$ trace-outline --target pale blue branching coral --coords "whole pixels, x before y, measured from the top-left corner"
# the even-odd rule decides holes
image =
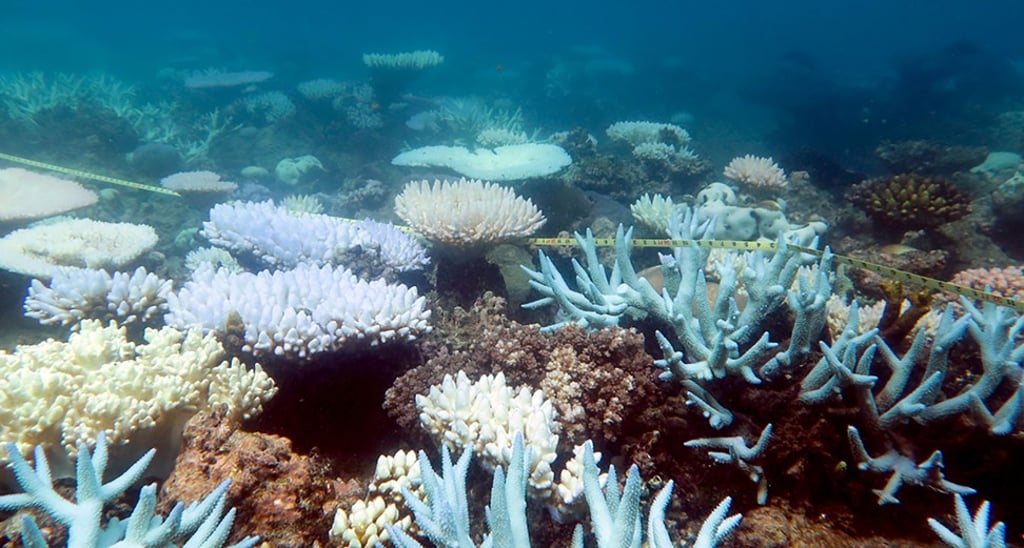
[[[93,548],[113,546],[156,547],[164,548],[177,547],[179,542],[189,548],[218,548],[224,545],[231,531],[236,510],[223,511],[230,480],[224,482],[202,500],[186,506],[179,501],[165,519],[154,514],[156,503],[156,484],[141,488],[138,502],[128,520],[111,519],[105,528],[100,524],[104,505],[114,500],[140,480],[156,452],[152,449],[119,476],[104,484],[103,477],[108,461],[108,444],[104,434],[98,437],[93,454],[83,443],[79,445],[76,466],[77,487],[74,502],[64,498],[54,490],[50,467],[44,451],[39,446],[34,450],[35,468],[29,465],[15,444],[9,443],[5,446],[16,480],[25,492],[0,496],[0,509],[8,511],[37,506],[68,528],[68,548]],[[28,548],[45,548],[46,542],[33,517],[22,517],[22,540]],[[248,548],[257,545],[259,537],[247,537],[230,548]]]
[[[417,524],[423,533],[434,545],[445,548],[473,548],[477,546],[471,538],[466,485],[466,477],[472,452],[467,448],[453,465],[447,446],[442,446],[441,475],[436,474],[424,451],[419,454],[426,501],[403,489],[404,495],[415,515]],[[597,465],[592,443],[588,441],[583,448],[583,471],[584,491],[598,548],[640,548],[644,541],[640,507],[642,486],[637,466],[630,467],[624,487],[620,490],[613,465],[606,475],[602,475]],[[522,433],[516,433],[507,474],[498,466],[492,479],[490,504],[485,510],[489,530],[480,546],[486,548],[497,546],[530,548],[531,544],[526,515],[526,490],[531,448],[524,446]],[[698,548],[713,548],[739,525],[742,515],[726,516],[732,498],[726,497],[703,523],[694,545]],[[674,546],[665,523],[665,511],[670,501],[673,484],[670,480],[657,494],[651,505],[646,524],[646,545],[655,548],[669,548]],[[388,525],[387,529],[395,545],[401,548],[422,548],[421,544],[405,532]],[[573,537],[572,548],[583,548],[583,527],[577,524]]]
[[[990,505],[989,501],[983,501],[972,518],[960,494],[954,494],[954,507],[957,520],[957,525],[960,535],[958,535],[934,518],[929,518],[927,522],[934,532],[948,545],[954,548],[1002,548],[1006,547],[1005,532],[1005,526],[1004,522],[998,522],[989,529],[988,525],[990,517]]]
[[[1024,317],[1007,308],[988,303],[979,309],[966,299],[961,299],[967,314],[958,318],[952,306],[947,306],[938,323],[929,346],[926,331],[919,330],[906,354],[898,356],[874,330],[858,335],[859,315],[857,306],[852,306],[847,327],[831,346],[821,343],[823,357],[802,380],[800,400],[809,403],[821,403],[846,392],[858,404],[866,426],[874,431],[887,430],[910,419],[923,423],[937,422],[964,413],[969,413],[993,434],[1004,435],[1013,432],[1021,419],[1024,391],[1022,387],[1024,348],[1020,335],[1024,328]],[[963,340],[968,333],[980,351],[982,370],[976,381],[954,396],[943,399],[941,388],[948,372],[949,354],[955,344]],[[888,380],[881,390],[873,391],[878,377],[870,371],[877,352],[889,369]],[[1014,388],[1013,393],[993,414],[986,403],[1005,382]],[[908,392],[908,382],[913,376],[921,379],[919,385]],[[922,360],[924,368],[918,376],[917,370]],[[927,347],[927,360],[923,359]]]
[[[750,462],[761,458],[771,438],[773,426],[769,423],[762,431],[756,443],[752,446],[748,447],[743,437],[739,436],[711,438],[701,438],[688,441],[684,443],[685,447],[711,449],[707,455],[717,463],[726,464],[733,464],[748,475],[752,481],[758,485],[757,500],[759,504],[765,504],[767,500],[767,490],[768,486],[763,467]]]
[[[403,488],[405,499],[415,515],[417,524],[423,533],[435,546],[451,548],[476,548],[470,534],[469,513],[465,481],[473,451],[467,447],[453,466],[447,445],[442,445],[441,475],[435,472],[425,452],[420,451],[419,457],[425,501]],[[526,515],[526,487],[529,474],[530,448],[525,447],[522,434],[517,432],[514,441],[507,476],[501,466],[496,467],[492,482],[490,504],[485,510],[490,531],[481,546],[531,546]],[[421,544],[403,531],[389,525],[387,529],[395,545],[401,548],[419,548]]]
[[[926,460],[916,464],[912,459],[893,450],[889,450],[881,456],[873,457],[868,454],[857,428],[848,426],[848,439],[859,469],[882,473],[892,473],[884,489],[872,491],[878,496],[878,505],[900,503],[895,494],[904,483],[928,487],[937,491],[965,495],[976,493],[973,488],[957,484],[946,480],[943,471],[943,457],[941,451],[934,451]]]
[[[780,238],[775,254],[751,253],[741,274],[727,261],[715,265],[720,279],[714,303],[709,296],[704,270],[710,251],[694,243],[674,248],[672,255],[661,255],[662,275],[673,282],[659,293],[645,278],[639,276],[629,257],[632,233],[620,227],[616,234],[615,261],[609,273],[599,262],[592,234],[576,235],[587,266],[573,260],[577,289],[571,289],[549,258],[541,252],[538,272],[524,267],[532,285],[543,297],[524,306],[531,309],[556,303],[569,320],[547,327],[552,330],[572,321],[584,327],[598,328],[618,324],[624,315],[636,317],[651,316],[672,327],[672,334],[683,346],[678,352],[666,334],[655,332],[665,357],[655,364],[665,370],[661,378],[700,382],[738,374],[751,384],[760,384],[762,375],[773,375],[785,368],[792,367],[808,354],[826,321],[825,303],[831,294],[830,270],[831,254],[826,250],[816,268],[798,273],[805,258]],[[765,329],[769,318],[786,302],[796,318],[788,347],[777,352]],[[709,223],[699,223],[691,210],[684,208],[670,221],[668,235],[672,240],[706,239]],[[706,392],[690,398],[707,412],[713,409],[713,426],[722,427],[729,423],[728,412]],[[741,280],[748,300],[741,310],[735,296]],[[800,280],[795,290],[789,289],[799,274]]]
[[[636,466],[630,466],[626,481],[620,492],[614,466],[610,466],[606,479],[602,481],[594,458],[592,443],[588,441],[584,446],[584,490],[590,511],[593,531],[599,548],[639,548],[645,544],[653,548],[669,548],[676,545],[671,539],[665,521],[665,511],[670,500],[674,483],[670,481],[656,494],[647,517],[647,539],[642,538],[640,503],[641,480]],[[703,523],[693,544],[694,548],[712,548],[729,535],[740,523],[742,517],[739,513],[726,517],[732,498],[727,496]],[[574,534],[574,546],[582,548],[582,528],[578,525]]]

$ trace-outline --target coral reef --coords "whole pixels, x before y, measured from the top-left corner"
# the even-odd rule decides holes
[[[902,230],[912,230],[934,228],[961,218],[971,210],[970,198],[948,181],[940,177],[901,174],[895,176],[869,179],[850,188],[847,193],[847,198],[870,217],[889,227]]]
[[[448,168],[466,177],[491,181],[508,181],[542,177],[554,174],[572,163],[572,159],[561,147],[551,144],[527,143],[522,144],[498,146],[492,149],[478,149],[471,151],[464,147],[444,146],[429,146],[405,151],[393,158],[391,163],[396,166],[413,167],[441,167]]]
[[[393,225],[367,220],[353,223],[343,219],[320,214],[293,214],[285,207],[268,201],[257,203],[250,202],[216,205],[210,211],[210,220],[203,223],[202,235],[215,245],[243,255],[254,256],[267,265],[279,267],[342,265],[354,270],[369,271],[374,277],[420,269],[428,263],[425,250],[415,238],[396,229]]]
[[[127,265],[155,246],[158,240],[157,232],[148,225],[125,223],[110,223],[94,221],[89,219],[65,219],[54,222],[17,230],[0,239],[0,268],[33,277],[47,279],[53,276],[61,266],[116,269]]]
[[[63,213],[94,204],[99,200],[99,196],[78,183],[47,175],[37,173],[20,168],[0,169],[0,192],[4,197],[0,210],[0,225],[18,222],[26,222]]]
[[[789,182],[785,173],[772,158],[760,157],[748,154],[744,156],[733,158],[726,166],[723,171],[723,176],[733,181],[741,184],[748,190],[752,192],[777,191],[785,188]]]
[[[50,468],[44,451],[37,447],[35,469],[31,467],[15,444],[9,443],[5,447],[17,479],[25,493],[0,496],[0,509],[15,510],[35,505],[68,527],[67,545],[72,548],[110,545],[164,545],[184,541],[183,545],[219,548],[226,542],[235,518],[235,509],[224,510],[230,479],[224,481],[210,493],[197,496],[188,506],[180,502],[176,503],[165,518],[154,514],[156,503],[156,483],[141,488],[138,502],[128,519],[124,521],[114,518],[108,520],[106,528],[101,525],[103,507],[117,498],[131,486],[140,482],[156,451],[150,450],[119,476],[107,482],[103,481],[108,461],[108,441],[102,433],[97,438],[93,452],[84,443],[78,446],[76,468],[76,488],[74,501],[64,498],[55,490]],[[32,516],[22,518],[21,540],[26,546],[41,547],[48,543]],[[251,548],[259,542],[259,537],[247,536],[229,548]]]
[[[444,245],[465,248],[524,238],[532,234],[542,226],[546,220],[540,211],[532,202],[517,195],[510,189],[490,183],[462,178],[454,181],[416,181],[408,183],[395,200],[395,212],[416,231],[430,241]]]
[[[35,318],[45,325],[58,323],[65,326],[76,324],[84,319],[116,320],[122,325],[134,323],[156,323],[167,309],[167,298],[172,290],[172,282],[159,277],[140,266],[133,273],[117,272],[111,274],[104,270],[84,269],[61,267],[47,285],[36,279],[32,280],[24,306],[26,317]]]
[[[147,330],[142,345],[127,341],[125,329],[112,322],[105,327],[95,320],[84,320],[66,343],[51,340],[35,345],[21,345],[12,353],[0,352],[0,369],[7,380],[7,387],[0,395],[0,415],[6,427],[0,440],[15,443],[23,452],[36,445],[43,446],[58,466],[65,465],[79,443],[93,443],[103,431],[119,446],[135,441],[135,446],[159,444],[162,452],[172,459],[179,442],[180,428],[189,417],[206,407],[226,405],[228,415],[237,419],[255,416],[262,412],[263,404],[277,392],[274,382],[258,365],[251,369],[234,358],[226,360],[224,349],[212,334],[203,335],[197,331],[182,332],[169,327]]]
[[[442,348],[426,363],[398,378],[387,394],[386,406],[388,413],[407,429],[418,429],[419,413],[413,403],[417,394],[426,395],[432,385],[441,384],[444,375],[453,375],[460,371],[473,378],[486,374],[504,373],[510,386],[539,386],[560,415],[562,448],[566,450],[588,439],[614,441],[620,437],[647,397],[660,390],[655,384],[656,373],[643,350],[643,337],[633,331],[613,328],[590,332],[574,326],[546,334],[537,327],[518,324],[496,313],[504,303],[485,300],[478,301],[471,313],[453,323],[443,323],[439,329],[444,340],[465,341],[450,349]]]
[[[411,340],[430,330],[425,299],[419,296],[415,287],[388,283],[382,279],[365,281],[348,270],[327,265],[318,268],[304,263],[290,270],[264,271],[257,274],[216,269],[206,264],[197,269],[179,292],[168,296],[169,311],[164,320],[170,325],[186,329],[197,327],[220,334],[238,336],[242,342],[242,350],[259,355],[274,355],[305,359],[314,354],[333,351],[358,345],[373,346],[394,341]]]
[[[327,464],[314,457],[295,453],[288,439],[275,435],[245,432],[237,429],[239,424],[217,411],[199,415],[187,425],[184,432],[182,449],[172,473],[161,486],[163,500],[191,500],[202,494],[208,485],[230,480],[227,496],[236,504],[236,520],[244,526],[243,530],[251,534],[259,534],[263,541],[275,546],[296,548],[327,545],[326,532],[330,523],[329,505],[337,490],[327,475]]]

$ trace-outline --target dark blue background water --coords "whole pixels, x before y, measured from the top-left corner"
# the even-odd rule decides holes
[[[622,118],[664,119],[679,111],[736,125],[773,127],[777,138],[842,146],[846,140],[917,137],[941,134],[963,135],[962,127],[951,128],[948,118],[982,117],[1021,106],[1024,47],[1015,27],[1024,17],[1024,1],[1000,0],[972,3],[953,0],[897,1],[681,2],[557,2],[533,0],[514,2],[310,2],[183,1],[174,3],[113,1],[93,2],[8,0],[0,24],[1,72],[21,70],[106,71],[130,80],[152,78],[161,69],[258,69],[275,71],[279,80],[299,81],[317,77],[366,78],[360,54],[433,48],[446,55],[446,64],[421,85],[423,93],[505,95],[542,113],[550,130],[578,124],[594,127]],[[550,89],[553,68],[574,68],[560,94]]]

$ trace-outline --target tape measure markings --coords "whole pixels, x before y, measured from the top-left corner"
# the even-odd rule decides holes
[[[990,302],[1013,309],[1024,313],[1024,301],[996,295],[984,291],[939,280],[851,257],[832,254],[836,262],[874,272],[895,280]],[[178,192],[158,186],[139,183],[28,159],[0,152],[0,159],[81,178],[108,183],[129,188],[180,197]],[[776,251],[778,247],[775,242],[758,241],[710,240],[634,239],[629,242],[633,247],[679,247],[695,244],[700,247],[750,251]],[[529,245],[559,247],[570,247],[578,245],[574,238],[528,238],[523,241]],[[614,247],[615,238],[593,238],[594,245],[600,247]],[[794,250],[821,257],[822,251],[811,248],[789,244]],[[409,233],[415,233],[411,227],[396,226],[399,230]],[[352,222],[358,222],[352,219],[343,219]]]
[[[876,273],[897,281],[986,301],[1024,313],[1024,301],[994,294],[977,289],[947,282],[848,256],[833,254],[833,261]],[[758,241],[707,240],[635,239],[629,243],[635,247],[680,247],[695,244],[700,247],[750,251],[777,251],[778,245],[774,242]],[[531,238],[524,241],[529,245],[567,247],[577,245],[576,240],[571,238]],[[811,254],[819,257],[824,253],[820,250],[791,244],[786,244],[791,248],[801,253]],[[598,247],[610,247],[615,245],[615,240],[608,238],[594,238],[594,245]]]
[[[64,174],[85,179],[103,182],[125,187],[157,193],[179,197],[182,197],[178,192],[158,186],[139,183],[65,167],[55,165],[24,158],[3,153],[0,153],[0,159]]]

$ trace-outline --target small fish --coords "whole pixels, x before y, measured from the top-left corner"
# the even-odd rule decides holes
[[[496,71],[500,73],[501,72],[503,72],[504,68],[502,64],[500,64],[500,63],[496,65]]]
[[[903,244],[888,244],[880,248],[880,252],[894,256],[898,256],[913,252],[921,251],[919,249]]]

